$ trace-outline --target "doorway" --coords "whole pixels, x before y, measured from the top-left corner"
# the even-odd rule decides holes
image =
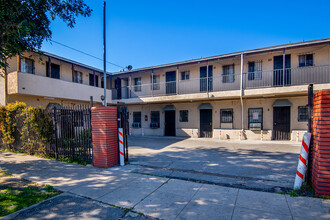
[[[289,54],[287,55],[285,55],[285,70],[283,70],[283,55],[278,56],[274,56],[274,65],[273,82],[273,86],[277,86],[290,85],[291,83],[291,55]]]
[[[166,94],[176,94],[176,71],[172,71],[170,72],[166,72]]]
[[[200,137],[211,138],[212,138],[212,109],[200,109]]]
[[[173,110],[169,111],[165,111],[165,136],[176,136],[175,118],[175,111]]]
[[[273,140],[290,140],[291,133],[290,130],[290,107],[288,106],[284,106],[286,107],[274,107],[273,110]]]

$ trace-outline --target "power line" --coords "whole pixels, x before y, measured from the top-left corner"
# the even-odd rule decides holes
[[[83,54],[89,56],[98,60],[102,61],[104,60],[100,58],[95,56],[82,51],[66,45],[53,40],[49,40],[52,42],[58,44],[62,46],[70,49]],[[108,61],[105,61],[108,63],[115,66],[119,67],[123,69],[125,69],[125,67],[119,65]]]

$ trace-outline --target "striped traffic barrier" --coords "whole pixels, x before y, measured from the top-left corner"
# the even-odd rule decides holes
[[[123,138],[123,128],[118,128],[119,145],[119,151],[120,165],[123,166],[125,165],[124,158],[124,153]]]
[[[144,136],[144,128],[141,129],[142,136]]]
[[[296,139],[297,142],[299,142],[299,132],[297,132]]]
[[[243,139],[242,138],[242,131],[240,129],[239,134],[239,140]]]
[[[263,141],[263,130],[261,130],[261,141]]]
[[[221,140],[221,128],[219,131],[219,140]]]
[[[129,134],[131,137],[132,133],[132,128],[130,126],[129,130]]]
[[[310,143],[311,137],[311,133],[308,133],[306,132],[303,137],[301,150],[300,153],[297,169],[296,174],[294,185],[294,189],[299,189],[301,188],[305,173],[306,169],[306,165],[308,157]]]

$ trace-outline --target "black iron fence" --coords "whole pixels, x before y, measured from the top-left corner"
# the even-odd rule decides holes
[[[88,106],[76,106],[74,107],[59,107],[61,108],[54,107],[53,110],[54,138],[49,150],[48,154],[57,158],[68,158],[74,161],[92,163],[92,144],[91,121],[91,108]]]

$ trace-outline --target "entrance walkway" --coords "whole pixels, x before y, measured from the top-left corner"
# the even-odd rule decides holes
[[[213,139],[202,138],[196,139],[187,139],[176,137],[135,137],[131,136],[129,139],[129,163],[139,166],[135,173],[146,173],[161,176],[182,179],[190,179],[208,182],[225,186],[232,186],[247,189],[253,189],[272,192],[287,191],[292,189],[298,162],[301,144],[297,142],[269,141],[221,141]]]
[[[300,197],[296,198],[280,194],[254,191],[172,179],[131,173],[136,167],[130,166],[101,169],[90,166],[75,165],[62,162],[0,151],[0,169],[4,171],[35,182],[52,185],[57,189],[120,207],[132,209],[148,216],[165,219],[254,219],[258,218],[275,219],[329,219],[330,200]]]

